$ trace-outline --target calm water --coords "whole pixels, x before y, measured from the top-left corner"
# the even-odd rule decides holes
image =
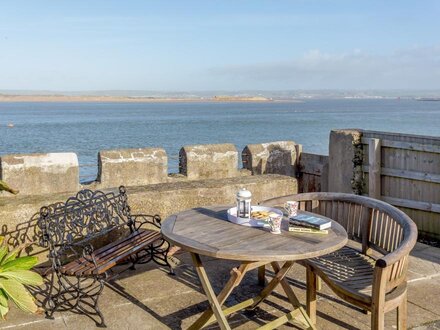
[[[235,144],[240,152],[246,144],[285,140],[292,140],[302,144],[307,152],[327,154],[329,133],[332,128],[358,128],[439,136],[440,132],[440,102],[423,102],[412,100],[313,100],[302,103],[103,103],[0,103],[0,154],[20,153],[72,151],[78,153],[80,164],[94,164],[96,167],[81,167],[81,180],[93,179],[96,174],[97,151],[104,149],[147,147],[159,146],[165,148],[169,156],[169,172],[177,172],[178,163],[177,156],[181,146],[191,144],[223,143],[227,142]],[[14,128],[6,127],[9,122],[15,124]]]

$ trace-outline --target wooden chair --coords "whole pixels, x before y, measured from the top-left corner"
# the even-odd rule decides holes
[[[324,256],[307,260],[303,263],[307,270],[307,310],[312,321],[316,323],[316,305],[317,275],[342,299],[371,313],[371,329],[384,329],[384,313],[397,308],[397,316],[398,329],[406,329],[407,299],[406,276],[408,265],[408,257],[417,240],[417,228],[413,221],[402,211],[384,202],[367,197],[357,195],[338,193],[322,193],[308,193],[285,196],[264,201],[259,204],[266,206],[281,206],[287,201],[298,201],[300,209],[326,216],[338,222],[346,229],[350,242],[342,249]]]

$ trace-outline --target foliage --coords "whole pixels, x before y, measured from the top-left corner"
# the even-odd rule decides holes
[[[8,246],[4,244],[4,237],[0,237],[0,316],[4,319],[9,310],[8,302],[11,300],[16,304],[16,306],[24,311],[35,313],[38,311],[38,307],[35,303],[34,299],[24,285],[43,285],[43,278],[38,274],[30,270],[38,261],[37,257],[29,256],[18,257],[18,255],[24,246],[19,247],[10,252]]]
[[[19,193],[19,191],[14,189],[10,187],[9,186],[7,183],[1,180],[0,181],[0,191],[7,191],[15,195]]]

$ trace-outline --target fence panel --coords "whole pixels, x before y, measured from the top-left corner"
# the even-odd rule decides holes
[[[440,239],[440,137],[433,137],[369,131],[363,131],[362,137],[363,151],[363,170],[365,174],[365,192],[372,197],[378,198],[399,207],[409,215],[417,223],[420,234]]]

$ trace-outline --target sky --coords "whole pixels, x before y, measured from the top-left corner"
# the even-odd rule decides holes
[[[211,1],[90,1],[0,0],[0,90],[48,90],[61,91],[106,90],[146,90],[169,91],[334,89],[440,89],[440,1],[372,0],[343,0]]]

